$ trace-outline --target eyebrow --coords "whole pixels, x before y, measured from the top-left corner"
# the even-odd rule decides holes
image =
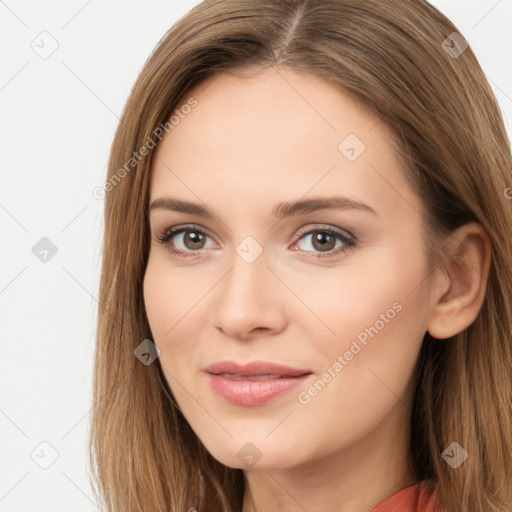
[[[329,197],[319,197],[278,203],[272,210],[272,215],[273,219],[280,219],[296,215],[314,212],[319,210],[330,209],[335,209],[346,210],[353,209],[368,212],[378,216],[376,211],[368,205],[358,200],[342,196],[333,196]],[[169,197],[162,197],[154,200],[150,206],[150,211],[161,209],[197,215],[208,218],[213,218],[214,214],[209,210],[200,204]]]

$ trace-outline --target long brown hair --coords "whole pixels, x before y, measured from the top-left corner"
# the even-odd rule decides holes
[[[411,421],[411,448],[417,479],[434,482],[438,499],[446,511],[501,512],[512,508],[512,199],[512,156],[498,103],[471,48],[466,48],[455,26],[428,2],[421,0],[208,0],[196,6],[167,32],[147,61],[128,98],[112,145],[105,199],[105,223],[94,380],[94,401],[90,437],[90,459],[96,496],[110,512],[155,512],[186,511],[193,507],[210,512],[239,512],[245,487],[243,470],[226,467],[208,453],[176,405],[158,360],[146,367],[133,353],[140,344],[152,338],[143,303],[142,284],[149,251],[148,193],[154,142],[173,127],[170,118],[190,87],[216,74],[279,66],[310,72],[355,95],[396,133],[409,182],[426,206],[425,241],[431,269],[447,263],[441,240],[454,229],[472,220],[482,225],[491,240],[492,256],[484,302],[475,322],[458,335],[442,341],[425,336],[420,354]],[[440,455],[454,441],[470,454],[465,462],[453,470]]]

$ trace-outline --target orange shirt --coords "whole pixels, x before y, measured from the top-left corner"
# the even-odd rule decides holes
[[[441,512],[442,510],[440,505],[433,495],[433,489],[428,482],[420,482],[404,488],[389,497],[374,508],[371,512]]]

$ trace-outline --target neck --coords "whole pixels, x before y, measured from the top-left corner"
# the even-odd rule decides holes
[[[357,442],[328,455],[295,467],[283,468],[254,469],[245,471],[245,488],[242,512],[267,512],[273,510],[284,512],[323,512],[328,509],[338,512],[368,512],[392,494],[418,481],[410,466],[411,458],[408,428],[404,429],[404,425],[409,426],[409,409],[399,402],[393,412],[375,429],[369,432]],[[402,432],[401,436],[397,438],[397,432]]]

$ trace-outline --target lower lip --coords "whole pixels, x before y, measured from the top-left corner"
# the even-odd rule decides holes
[[[255,381],[249,380],[234,380],[219,375],[209,374],[211,386],[218,395],[227,401],[236,405],[255,406],[263,404],[278,396],[290,391],[303,383],[311,374],[307,374],[295,377],[285,377],[281,378]]]

